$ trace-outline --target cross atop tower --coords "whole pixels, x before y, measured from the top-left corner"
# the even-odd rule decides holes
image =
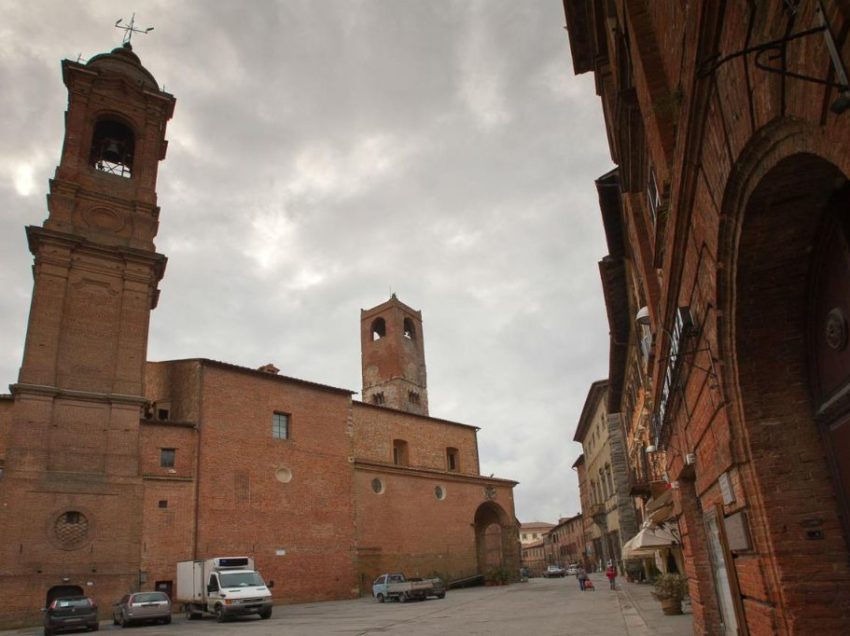
[[[135,13],[133,13],[129,22],[129,23],[122,25],[123,18],[119,18],[115,23],[115,27],[125,32],[123,39],[123,44],[130,44],[133,33],[137,33],[146,34],[155,29],[152,26],[145,29],[139,29],[135,28]]]

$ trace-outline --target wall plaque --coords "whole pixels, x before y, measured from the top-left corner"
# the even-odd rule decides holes
[[[740,511],[724,518],[724,526],[729,550],[733,552],[744,552],[752,549],[752,544],[750,536],[745,511]]]

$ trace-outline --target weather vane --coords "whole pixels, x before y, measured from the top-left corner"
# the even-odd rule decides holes
[[[121,25],[123,18],[118,19],[115,24],[115,28],[125,31],[123,38],[123,43],[129,44],[133,33],[137,33],[146,34],[155,29],[152,26],[145,29],[139,29],[135,28],[135,13],[133,13],[129,22],[129,24]]]

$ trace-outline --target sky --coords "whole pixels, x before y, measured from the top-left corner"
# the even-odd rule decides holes
[[[167,130],[168,152],[159,169],[158,194],[161,210],[157,250],[169,257],[158,306],[151,316],[149,360],[204,357],[254,368],[273,362],[284,375],[360,391],[359,311],[387,300],[391,293],[422,313],[430,415],[479,427],[480,473],[516,480],[515,507],[519,521],[554,521],[580,511],[577,480],[571,466],[582,450],[572,439],[590,383],[607,376],[608,329],[597,263],[607,252],[594,180],[612,168],[601,111],[591,74],[574,77],[561,0],[256,0],[251,2],[146,0],[100,2],[37,0],[0,0],[0,286],[0,393],[17,380],[32,289],[31,262],[24,226],[42,224],[47,214],[45,195],[61,151],[67,94],[61,78],[60,59],[85,60],[120,45],[124,34],[113,26],[119,17],[154,31],[132,37],[135,54],[178,103]]]

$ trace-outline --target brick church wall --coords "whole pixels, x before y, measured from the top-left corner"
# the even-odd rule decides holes
[[[309,601],[345,598],[357,593],[354,569],[354,505],[352,499],[352,479],[350,415],[350,394],[346,391],[321,388],[317,385],[213,363],[204,363],[202,374],[201,442],[199,460],[198,558],[206,558],[226,553],[251,555],[266,579],[275,581],[274,595],[277,602]],[[272,439],[272,416],[275,411],[290,414],[290,439]]]
[[[439,470],[447,470],[447,448],[458,449],[459,473],[478,475],[479,471],[477,440],[477,429],[471,426],[361,403],[353,402],[354,452],[358,459],[391,463],[393,459],[393,440],[400,439],[408,443],[409,466]]]

